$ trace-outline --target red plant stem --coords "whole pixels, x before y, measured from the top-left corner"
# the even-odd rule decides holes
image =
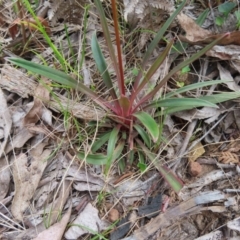
[[[115,0],[111,0],[112,6],[113,18],[114,22],[114,26],[116,38],[117,51],[118,55],[118,60],[120,76],[120,79],[118,79],[118,83],[120,91],[121,96],[125,96],[125,88],[124,79],[123,64],[122,60],[121,47],[119,31],[118,26],[118,14],[116,6],[116,2]]]

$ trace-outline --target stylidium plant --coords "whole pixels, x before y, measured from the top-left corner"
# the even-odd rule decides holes
[[[173,14],[168,19],[157,33],[155,37],[148,47],[146,52],[139,67],[141,69],[135,78],[134,83],[130,91],[130,95],[125,94],[127,87],[125,83],[119,30],[118,25],[118,17],[117,4],[115,0],[111,0],[114,26],[115,31],[117,52],[115,53],[105,14],[100,0],[94,0],[96,6],[98,11],[106,43],[113,67],[116,74],[118,91],[115,90],[113,81],[110,76],[106,62],[97,39],[96,34],[93,35],[91,43],[92,53],[98,69],[105,85],[108,90],[112,100],[108,101],[87,87],[82,83],[75,80],[65,73],[46,66],[38,64],[19,58],[9,58],[9,61],[32,72],[45,76],[61,84],[66,85],[80,91],[86,95],[108,112],[106,114],[115,125],[112,130],[107,131],[105,134],[99,135],[98,140],[94,142],[90,150],[89,154],[82,152],[78,153],[79,158],[87,161],[88,163],[105,165],[105,173],[107,174],[114,160],[122,156],[124,152],[129,154],[129,158],[139,156],[140,160],[146,156],[151,160],[165,179],[177,193],[183,187],[181,182],[166,166],[162,166],[154,157],[154,149],[157,149],[160,143],[161,133],[161,124],[155,120],[157,115],[164,114],[169,114],[178,111],[204,106],[213,107],[217,107],[216,103],[239,97],[240,93],[227,93],[217,94],[210,96],[204,96],[197,98],[179,98],[175,96],[191,90],[212,85],[227,82],[225,81],[208,81],[185,86],[173,92],[168,93],[162,98],[156,100],[152,100],[156,94],[167,82],[174,74],[198,59],[228,34],[223,34],[220,38],[214,41],[192,56],[169,71],[165,77],[148,93],[139,99],[139,93],[144,89],[151,78],[164,61],[169,54],[174,43],[174,39],[167,43],[166,47],[150,67],[146,69],[147,64],[153,51],[163,37],[168,28],[185,5],[186,0],[184,0]],[[150,115],[148,109],[161,109],[161,113],[155,111],[156,115]],[[107,143],[106,153],[95,153],[103,147]],[[124,169],[124,164],[119,167]]]

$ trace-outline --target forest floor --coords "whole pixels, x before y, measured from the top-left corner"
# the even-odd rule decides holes
[[[86,95],[77,90],[57,83],[48,78],[20,68],[10,62],[8,57],[18,57],[62,71],[100,95],[110,102],[110,98],[98,72],[91,48],[91,40],[95,31],[108,66],[108,70],[115,86],[117,77],[105,42],[98,12],[92,0],[34,0],[0,0],[0,183],[0,239],[14,240],[19,239],[51,240],[72,239],[126,239],[130,240],[165,239],[205,240],[210,239],[240,239],[240,211],[239,206],[240,164],[239,160],[240,146],[240,107],[239,103],[240,81],[240,13],[238,1],[227,1],[189,0],[170,26],[146,63],[146,67],[150,67],[154,61],[164,50],[168,41],[174,38],[176,43],[143,91],[148,92],[176,66],[228,31],[227,36],[197,60],[176,72],[156,96],[161,97],[191,84],[228,79],[228,82],[201,87],[176,95],[180,99],[184,96],[198,99],[214,94],[224,93],[222,102],[217,104],[218,108],[209,106],[199,107],[163,115],[155,115],[157,108],[150,112],[158,124],[161,134],[158,144],[151,148],[151,153],[158,164],[168,167],[183,185],[180,191],[173,190],[159,172],[159,168],[141,151],[128,150],[127,146],[123,144],[123,152],[113,161],[106,172],[106,164],[98,164],[96,159],[82,158],[80,152],[92,154],[94,146],[100,154],[108,154],[111,143],[106,140],[99,141],[114,128],[108,113],[96,104]],[[132,87],[132,80],[140,70],[140,62],[151,41],[159,30],[183,1],[163,0],[132,1],[124,0],[118,2],[119,25],[126,85],[129,92]],[[116,48],[111,5],[111,0],[106,0],[103,4],[113,44]],[[227,94],[236,94],[234,98]],[[119,131],[125,132],[125,127]],[[122,137],[116,144],[121,143]]]

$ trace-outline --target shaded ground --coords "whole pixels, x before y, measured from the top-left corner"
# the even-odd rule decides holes
[[[133,163],[126,157],[124,171],[114,162],[107,177],[103,173],[103,167],[90,165],[79,159],[77,153],[81,150],[87,151],[95,136],[95,124],[106,117],[106,113],[93,104],[89,99],[75,91],[51,83],[50,79],[40,78],[10,64],[5,57],[17,55],[30,60],[57,68],[61,67],[58,55],[50,46],[47,38],[30,23],[37,24],[24,4],[20,13],[16,10],[19,6],[9,1],[2,1],[0,11],[1,75],[0,80],[0,136],[1,140],[0,151],[0,209],[1,239],[102,239],[165,239],[239,239],[240,224],[239,213],[239,133],[240,129],[239,114],[239,100],[227,101],[219,105],[218,109],[207,107],[185,111],[167,116],[164,120],[162,133],[163,139],[160,149],[156,153],[157,160],[162,164],[167,164],[184,183],[184,188],[178,194],[169,188],[151,162],[144,162],[149,168],[142,173],[136,158]],[[227,14],[221,16],[217,2],[208,7],[208,1],[197,1],[188,4],[169,29],[166,39],[174,37],[181,40],[178,52],[171,54],[153,77],[147,88],[151,88],[174,66],[226,31],[230,34],[198,61],[174,76],[163,91],[169,92],[192,83],[210,80],[231,80],[227,84],[189,91],[186,96],[198,97],[216,92],[239,92],[240,66],[239,61],[240,41],[238,28],[237,5]],[[116,77],[111,66],[95,6],[90,1],[71,1],[67,3],[63,1],[42,1],[31,5],[35,13],[43,23],[66,68],[73,67],[67,72],[77,80],[83,81],[85,85],[105,95],[101,80],[92,57],[90,42],[93,33],[97,31],[112,77]],[[138,2],[125,2],[120,5],[123,52],[126,69],[125,75],[130,81],[142,56],[153,35],[176,8],[176,3],[170,0],[159,3],[148,1],[148,5]],[[162,41],[154,53],[149,64],[163,51],[166,42]],[[110,3],[104,3],[104,9],[111,25]],[[216,22],[216,18],[224,18],[220,27]],[[200,26],[195,23],[198,16],[202,22]],[[112,27],[111,32],[114,40],[114,31]]]

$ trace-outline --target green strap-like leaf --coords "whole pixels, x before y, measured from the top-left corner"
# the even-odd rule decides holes
[[[148,60],[156,46],[157,46],[159,42],[163,37],[165,33],[169,27],[176,18],[176,17],[180,12],[182,10],[186,3],[186,0],[183,0],[182,2],[173,14],[171,15],[160,29],[153,40],[149,46],[145,55],[143,59],[143,64],[145,64]]]
[[[175,192],[177,193],[181,190],[183,186],[182,181],[175,176],[172,172],[171,170],[164,166],[161,166],[158,160],[157,162],[154,156],[144,145],[140,140],[137,140],[137,141],[141,148],[147,156],[153,163],[154,165],[158,170],[162,176]]]
[[[107,133],[102,136],[96,141],[94,142],[92,146],[91,151],[94,153],[98,150],[109,140],[110,134],[112,132],[109,132]]]
[[[112,163],[120,156],[124,148],[125,142],[125,140],[123,139],[121,139],[118,144],[117,146],[114,150],[112,155],[108,156],[108,158],[105,168],[105,175],[107,175]]]
[[[139,86],[133,93],[131,97],[131,104],[135,99],[135,98],[144,87],[154,74],[166,58],[169,52],[170,51],[173,44],[173,41],[171,41],[166,47],[164,50],[158,57],[148,70],[144,77]]]
[[[213,80],[211,81],[201,82],[188,85],[180,88],[176,90],[170,92],[165,95],[166,100],[167,99],[175,95],[179,94],[196,89],[203,88],[201,87],[211,86],[217,84],[226,83],[231,81],[227,80]]]
[[[87,163],[95,165],[103,165],[107,164],[107,160],[108,160],[107,156],[102,154],[88,154],[86,157],[85,154],[86,153],[80,152],[79,151],[78,156],[81,160],[84,160],[85,159]]]
[[[106,18],[102,5],[101,1],[99,0],[94,0],[95,5],[98,11],[102,27],[102,28],[106,42],[108,48],[108,52],[112,61],[114,69],[116,73],[118,82],[118,85],[120,92],[125,91],[122,89],[123,87],[119,79],[121,79],[120,71],[118,65],[117,60],[114,49],[112,43],[111,36],[108,28],[108,24]]]
[[[236,92],[231,92],[215,94],[208,96],[203,96],[198,98],[200,99],[211,102],[216,104],[217,103],[225,102],[226,101],[238,98],[240,97],[240,91]]]
[[[148,113],[144,112],[138,112],[134,114],[133,114],[144,126],[150,134],[154,142],[156,142],[158,140],[159,134],[159,128],[156,122],[155,121]]]
[[[209,96],[203,96],[198,98],[198,99],[213,103],[215,104],[223,102],[230,100],[235,99],[240,97],[240,92],[227,92],[229,93],[224,93],[216,94]],[[170,114],[181,111],[193,109],[192,108],[191,106],[184,106],[180,107],[180,106],[178,107],[171,107],[167,108],[163,111],[159,112],[155,114],[155,117],[167,114]]]
[[[213,107],[217,108],[219,107],[215,104],[211,102],[201,98],[172,98],[168,99],[164,99],[155,101],[147,106],[151,108],[162,107],[170,107],[168,108],[175,107],[182,107],[182,106],[194,108],[197,107],[204,107],[202,106]]]
[[[29,61],[25,60],[21,58],[8,58],[9,61],[34,73],[39,74],[53,80],[58,83],[65,85],[78,90],[85,94],[93,100],[98,104],[105,109],[109,108],[110,109],[115,112],[117,110],[116,109],[99,96],[83,84],[70,77],[70,76],[65,73],[47,66],[42,65]]]
[[[176,17],[180,12],[183,8],[186,3],[186,0],[183,0],[182,2],[173,14],[171,15],[160,29],[151,43],[148,48],[143,59],[142,65],[141,68],[144,69],[147,62],[153,51],[163,37],[165,33],[169,27],[176,18]],[[139,73],[135,80],[134,84],[133,89],[137,89],[138,86],[141,78],[142,74],[140,71]]]
[[[120,128],[119,126],[115,127],[111,132],[109,138],[107,150],[107,154],[110,158],[112,156],[114,151],[115,147],[118,137],[118,135]]]
[[[146,132],[140,125],[134,124],[134,127],[142,138],[144,142],[147,146],[149,149],[151,146],[151,139],[150,139],[148,134]]]
[[[222,39],[229,35],[227,34],[224,34],[219,38],[215,40],[211,43],[192,56],[175,67],[167,74],[153,90],[140,100],[133,110],[134,111],[143,103],[154,96],[164,85],[174,74],[186,66],[198,59],[215,45]]]
[[[97,67],[103,78],[104,83],[109,90],[112,97],[115,101],[117,98],[117,96],[115,91],[113,87],[112,81],[109,73],[107,69],[107,65],[104,57],[100,48],[99,44],[97,40],[96,34],[93,34],[93,36],[91,42],[91,46],[94,59],[96,63]]]

